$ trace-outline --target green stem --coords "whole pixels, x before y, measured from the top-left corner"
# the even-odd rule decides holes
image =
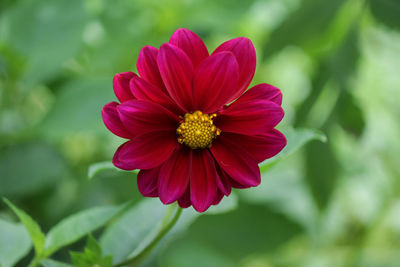
[[[174,215],[172,219],[171,218],[176,205],[171,205],[168,210],[163,220],[159,231],[155,236],[151,242],[140,252],[136,255],[122,262],[115,265],[116,267],[129,266],[134,266],[136,265],[148,255],[152,250],[177,222],[182,212],[182,208],[178,206]]]

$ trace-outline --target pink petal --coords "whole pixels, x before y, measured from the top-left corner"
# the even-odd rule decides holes
[[[164,204],[169,204],[179,199],[184,193],[188,187],[189,183],[189,179],[192,167],[192,150],[189,149],[181,145],[166,162],[162,166],[160,172],[158,183],[158,191],[160,199]]]
[[[154,47],[150,46],[144,46],[141,50],[139,54],[136,66],[139,74],[143,79],[165,92],[167,92],[163,83],[158,67],[157,63],[158,49]]]
[[[192,204],[190,198],[190,188],[188,185],[188,187],[183,195],[178,199],[178,203],[180,207],[185,208],[187,208],[191,206]]]
[[[114,155],[113,162],[116,167],[126,170],[143,169],[151,169],[159,166],[169,158],[178,145],[176,140],[175,133],[163,132],[152,132],[134,138],[120,146]]]
[[[229,100],[235,92],[235,89],[238,78],[238,65],[234,55],[230,52],[222,52],[214,54],[203,61],[199,66],[195,73],[193,85],[193,98],[195,110],[200,110],[206,113],[215,112],[224,105],[228,103]]]
[[[130,139],[134,137],[134,135],[125,128],[120,119],[119,115],[117,111],[117,106],[120,105],[116,102],[112,102],[105,105],[102,110],[102,116],[104,123],[109,130],[116,135],[121,137],[123,138]]]
[[[275,129],[273,129],[263,135],[255,135],[253,136],[237,134],[228,132],[224,133],[224,137],[227,145],[228,144],[231,146],[237,146],[244,147],[251,157],[259,163],[265,160],[274,156],[282,150],[286,145],[286,138],[282,133]]]
[[[208,51],[204,43],[199,36],[198,36],[193,32],[187,29],[177,29],[171,37],[168,42],[182,49],[192,61],[194,67],[201,63],[201,61],[208,57],[209,55]]]
[[[212,205],[218,205],[221,201],[224,196],[224,194],[219,190],[218,190],[214,199]]]
[[[137,182],[139,191],[143,196],[148,197],[157,197],[158,195],[158,178],[160,170],[160,166],[147,170],[141,170],[139,173],[137,177]]]
[[[125,73],[120,73],[115,75],[113,81],[113,88],[116,96],[121,103],[130,100],[135,99],[130,90],[129,85],[130,79],[138,75],[132,72],[123,72]]]
[[[280,90],[278,88],[268,84],[263,83],[265,84],[260,84],[253,87],[248,90],[241,96],[235,101],[235,103],[240,102],[238,103],[248,102],[246,101],[264,100],[268,100],[280,105],[282,104],[282,94]]]
[[[217,185],[220,191],[227,196],[229,196],[231,192],[231,184],[230,180],[231,180],[224,170],[222,170],[220,166],[217,164],[216,163],[217,177]]]
[[[238,97],[246,90],[252,79],[254,75],[256,67],[256,53],[253,45],[249,38],[241,37],[240,38],[236,38],[223,43],[212,53],[214,54],[223,51],[231,51],[235,56],[239,65],[239,78],[235,94],[232,95],[228,102],[232,101]]]
[[[193,150],[192,157],[192,171],[190,179],[190,195],[192,204],[195,210],[199,212],[203,212],[208,209],[213,202],[216,196],[217,190],[217,186],[216,182],[217,176],[214,161],[208,150],[204,149],[205,150]]]
[[[145,80],[139,77],[136,77],[131,80],[130,85],[131,90],[134,96],[139,100],[145,100],[157,103],[166,108],[176,114],[180,114],[184,113],[166,93],[157,87],[154,86]]]
[[[259,100],[257,101],[235,102],[225,109],[221,113],[217,118],[216,125],[223,132],[230,132],[248,135],[263,135],[276,126],[282,119],[284,115],[283,109],[276,103],[266,100]]]
[[[174,114],[170,111],[158,104],[142,100],[132,100],[124,103],[118,106],[117,109],[120,116],[122,122],[126,128],[136,135],[141,135],[149,132],[156,131],[170,131],[174,132],[178,126],[179,122],[179,118]]]
[[[222,132],[222,134],[213,143],[212,147],[210,149],[214,157],[222,169],[234,180],[245,187],[253,187],[258,185],[261,181],[259,168],[256,161],[253,159],[251,157],[244,147],[240,146],[232,146]]]
[[[180,107],[186,111],[191,110],[192,106],[192,92],[193,70],[193,65],[188,57],[183,50],[173,45],[166,43],[161,46],[157,59],[159,69],[164,83],[171,97]]]

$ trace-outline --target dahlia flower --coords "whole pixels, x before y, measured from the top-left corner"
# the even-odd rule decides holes
[[[132,72],[127,72],[116,74],[113,81],[114,92],[119,101],[106,104],[102,111],[103,120],[107,128],[116,135],[129,140],[118,148],[113,158],[113,162],[116,167],[126,170],[140,169],[137,178],[138,189],[144,197],[158,197],[165,205],[177,201],[182,208],[192,206],[200,213],[219,203],[224,195],[229,196],[232,188],[247,188],[259,185],[261,180],[258,164],[280,152],[286,144],[285,135],[273,128],[283,119],[284,113],[281,107],[282,95],[279,89],[268,84],[260,84],[246,90],[254,76],[256,65],[256,54],[252,42],[247,38],[236,38],[223,43],[210,55],[203,41],[194,33],[186,29],[178,29],[169,40],[158,49],[148,45],[141,49],[137,62],[138,75]]]

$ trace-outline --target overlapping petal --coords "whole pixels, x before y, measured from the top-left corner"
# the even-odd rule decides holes
[[[124,170],[145,169],[150,169],[159,166],[169,158],[178,145],[174,134],[169,132],[152,132],[134,138],[120,146],[114,155],[113,160],[114,165]]]
[[[102,116],[104,123],[109,130],[116,135],[121,137],[124,138],[129,139],[134,137],[134,135],[128,130],[126,128],[122,123],[120,119],[119,114],[117,110],[117,106],[120,105],[116,102],[112,102],[105,105],[102,110]]]
[[[229,100],[235,92],[236,85],[238,80],[238,64],[234,56],[231,52],[221,52],[212,55],[203,61],[199,66],[195,74],[193,84],[193,101],[195,110],[201,110],[205,113],[211,113],[216,111],[224,105],[228,103]]]
[[[239,67],[239,78],[237,86],[235,92],[231,97],[229,102],[230,102],[240,96],[247,88],[253,78],[255,72],[256,66],[256,53],[253,45],[250,39],[243,37],[239,37],[225,42],[218,47],[212,54],[218,53],[224,51],[228,51],[232,52],[235,56],[237,60]]]
[[[113,81],[113,86],[114,92],[116,96],[121,103],[130,100],[134,99],[134,97],[131,92],[130,90],[129,83],[132,78],[138,75],[132,72],[123,72],[125,73],[120,73],[115,75]]]
[[[221,169],[221,167],[217,164],[216,163],[217,177],[217,185],[219,189],[224,195],[229,196],[231,192],[231,180],[225,171]]]
[[[174,132],[177,127],[178,123],[178,117],[170,111],[159,104],[147,101],[139,100],[132,100],[124,103],[118,106],[117,109],[123,124],[128,130],[136,135],[141,135],[149,132],[156,131],[167,131]]]
[[[158,191],[160,199],[164,204],[169,204],[179,199],[184,193],[187,189],[189,185],[190,176],[192,168],[192,151],[185,147],[181,146],[163,165],[161,168],[158,181]]]
[[[204,43],[199,36],[198,36],[193,32],[187,29],[181,29],[176,30],[168,42],[183,50],[186,54],[191,60],[194,67],[200,64],[203,60],[209,56],[208,51]]]
[[[273,86],[268,84],[262,83],[264,84],[259,84],[255,86],[254,86],[248,90],[234,102],[237,104],[238,103],[242,103],[250,101],[264,100],[268,100],[277,104],[280,105],[282,104],[282,94],[279,88]]]
[[[157,197],[158,195],[158,178],[160,170],[160,166],[147,170],[142,170],[138,173],[137,178],[137,183],[139,191],[143,196],[150,197]]]
[[[166,90],[161,77],[158,67],[157,62],[158,52],[159,52],[157,48],[150,46],[144,46],[141,50],[139,54],[136,66],[140,77],[165,92]]]
[[[157,61],[162,79],[171,97],[180,107],[186,111],[190,111],[192,108],[192,86],[194,70],[192,62],[183,50],[169,43],[162,45],[158,54]]]

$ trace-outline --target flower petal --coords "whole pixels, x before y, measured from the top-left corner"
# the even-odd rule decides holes
[[[186,111],[191,110],[192,106],[192,92],[193,70],[193,65],[189,58],[183,50],[171,44],[166,43],[161,46],[157,59],[158,66],[161,74],[162,79],[172,99],[182,108]]]
[[[123,138],[130,139],[134,137],[134,135],[129,131],[126,128],[122,123],[119,116],[117,109],[118,103],[116,102],[112,102],[105,105],[102,110],[102,116],[104,123],[109,130],[116,135],[121,137]]]
[[[231,52],[222,52],[214,54],[203,61],[199,66],[195,74],[193,84],[193,101],[195,110],[201,110],[206,113],[215,112],[224,105],[228,103],[229,100],[235,92],[235,88],[238,80],[238,64],[234,56]]]
[[[190,198],[190,188],[188,185],[188,187],[183,195],[178,199],[178,203],[180,207],[185,208],[187,208],[191,206],[192,204]]]
[[[194,67],[200,64],[203,60],[209,56],[208,51],[204,43],[199,36],[198,36],[193,32],[187,29],[181,29],[183,28],[176,30],[168,42],[182,49],[192,61]]]
[[[263,135],[276,126],[282,119],[284,115],[283,109],[276,103],[266,100],[256,100],[258,101],[235,102],[221,112],[216,121],[216,126],[223,132],[230,132],[248,135]]]
[[[219,190],[218,190],[214,199],[212,205],[218,205],[221,201],[224,196],[224,194]]]
[[[192,157],[192,170],[190,180],[190,196],[192,204],[195,210],[199,212],[203,212],[208,209],[213,202],[216,196],[217,190],[217,183],[216,185],[217,173],[215,167],[214,160],[207,149],[202,150],[193,150]]]
[[[246,90],[252,79],[254,75],[256,67],[256,53],[253,45],[250,39],[243,37],[239,37],[225,42],[218,47],[212,54],[214,54],[223,51],[231,51],[235,56],[239,65],[239,78],[236,90],[229,100],[230,102],[238,97]]]
[[[221,169],[221,167],[217,164],[216,163],[217,177],[217,185],[220,191],[227,196],[229,196],[231,192],[231,184],[230,180],[231,180],[225,171]]]
[[[117,109],[120,116],[122,122],[126,128],[136,135],[141,135],[149,132],[156,131],[170,131],[174,132],[178,126],[178,122],[179,118],[174,114],[170,111],[158,104],[147,101],[139,100],[132,100],[124,103],[118,106]]]
[[[115,75],[113,79],[113,88],[116,96],[121,103],[122,103],[129,100],[135,99],[130,90],[129,85],[130,79],[138,75],[132,72],[123,72],[125,73],[120,73]]]
[[[253,187],[258,185],[261,181],[259,168],[256,162],[242,146],[231,146],[224,134],[221,134],[213,143],[212,147],[210,149],[214,157],[220,166],[231,178],[245,187]]]
[[[164,132],[153,132],[136,137],[120,146],[113,157],[113,162],[116,167],[126,170],[143,169],[151,169],[159,166],[169,158],[178,145],[174,133]]]
[[[157,197],[158,195],[158,178],[160,170],[160,166],[158,167],[147,170],[140,170],[137,177],[137,182],[139,191],[143,196],[148,197]]]
[[[192,151],[184,146],[180,146],[172,155],[162,166],[160,172],[158,183],[158,191],[160,199],[164,204],[169,204],[179,199],[184,193],[188,187],[189,183],[189,179],[192,167]]]
[[[139,100],[145,100],[157,103],[173,112],[175,114],[182,114],[183,112],[167,94],[159,88],[154,86],[145,80],[139,77],[134,77],[136,78],[131,79],[130,86],[132,92],[135,97]]]
[[[279,88],[273,86],[265,83],[261,84],[259,84],[253,87],[248,90],[234,102],[236,103],[240,103],[249,101],[262,100],[268,100],[280,105],[282,104],[282,94]]]
[[[226,139],[226,144],[229,144],[231,146],[237,146],[244,147],[251,157],[259,163],[265,160],[274,156],[282,150],[286,145],[286,139],[284,135],[280,131],[273,129],[263,135],[255,135],[253,136],[237,134],[227,132],[223,134]]]
[[[157,57],[159,52],[157,48],[150,46],[144,46],[141,50],[139,54],[136,66],[140,77],[165,92],[167,92],[166,90],[159,71],[157,63]]]

